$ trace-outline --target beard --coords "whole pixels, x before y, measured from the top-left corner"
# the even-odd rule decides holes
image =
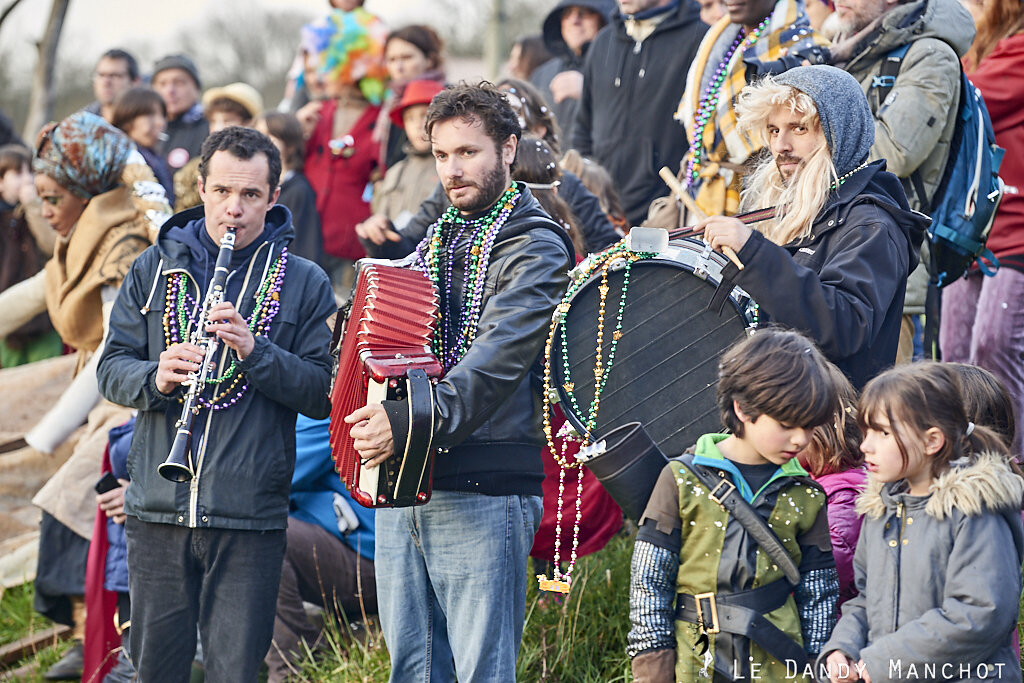
[[[495,203],[507,188],[507,170],[499,157],[497,164],[492,168],[477,182],[464,178],[459,181],[454,186],[446,184],[445,191],[451,204],[461,212],[469,214],[481,212]],[[471,188],[476,190],[464,194],[457,199],[453,198],[452,191],[456,188],[462,189]]]
[[[787,155],[777,155],[775,158],[776,167],[783,181],[783,185],[787,185],[800,171],[804,166],[804,160],[798,157]],[[782,168],[782,164],[788,164],[793,163],[798,164],[794,167]]]

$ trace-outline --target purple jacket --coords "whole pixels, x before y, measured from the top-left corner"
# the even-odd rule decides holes
[[[862,467],[841,472],[822,475],[815,480],[824,488],[827,495],[827,509],[832,547],[839,578],[840,593],[837,607],[857,594],[854,584],[853,557],[860,532],[862,519],[855,509],[856,499],[864,489],[867,472]]]

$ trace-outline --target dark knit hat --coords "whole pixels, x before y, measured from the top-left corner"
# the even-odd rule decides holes
[[[196,84],[197,88],[202,89],[198,71],[193,61],[188,57],[182,54],[175,54],[166,56],[156,62],[152,74],[154,81],[158,73],[166,70],[175,68],[184,70],[189,74]]]

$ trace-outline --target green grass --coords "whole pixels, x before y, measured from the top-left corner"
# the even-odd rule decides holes
[[[48,628],[53,625],[49,620],[41,616],[32,609],[34,590],[32,583],[5,590],[0,588],[0,644],[8,644],[28,635]],[[0,666],[0,674],[26,665],[32,667],[33,674],[17,679],[30,683],[43,682],[42,674],[59,659],[70,645],[69,641],[53,646],[43,647],[27,659],[20,661],[7,668]]]
[[[619,534],[602,552],[578,560],[575,570],[573,588],[567,596],[539,592],[532,573],[528,582],[526,620],[517,669],[517,680],[553,683],[614,683],[631,681],[629,663],[625,654],[628,613],[629,564],[632,551],[632,535]],[[302,663],[301,678],[307,682],[342,681],[346,683],[383,683],[388,680],[389,664],[387,651],[379,627],[372,623],[360,638],[349,637],[346,624],[328,624],[325,646],[315,654],[309,652]]]
[[[632,549],[633,534],[621,534],[613,538],[605,550],[577,561],[572,591],[563,598],[550,593],[540,594],[532,577],[528,583],[526,622],[517,670],[517,680],[548,683],[625,683],[631,680],[629,661],[625,654],[628,614],[629,565]],[[325,681],[348,683],[384,683],[388,680],[389,664],[387,650],[375,620],[371,619],[368,626],[353,635],[347,623],[328,622],[323,646],[315,653],[307,651],[298,680],[314,683]],[[50,623],[32,611],[32,586],[28,585],[7,591],[0,600],[0,644],[11,642],[29,632],[47,628]],[[41,674],[62,655],[68,642],[43,650],[30,660],[36,674],[19,680],[42,683]],[[1024,642],[1024,624],[1023,620],[1017,627]]]

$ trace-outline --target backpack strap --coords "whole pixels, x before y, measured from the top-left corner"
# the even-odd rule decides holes
[[[740,494],[736,493],[737,487],[721,471],[717,475],[708,468],[689,462],[685,458],[678,461],[688,469],[709,492],[709,498],[724,507],[729,514],[744,528],[771,559],[783,572],[788,582],[795,587],[799,583],[801,578],[798,567],[780,540],[762,518]]]
[[[879,75],[873,77],[871,87],[876,94],[875,114],[879,110],[895,85],[897,76],[900,70],[902,62],[910,47],[910,42],[889,52],[881,63]]]

